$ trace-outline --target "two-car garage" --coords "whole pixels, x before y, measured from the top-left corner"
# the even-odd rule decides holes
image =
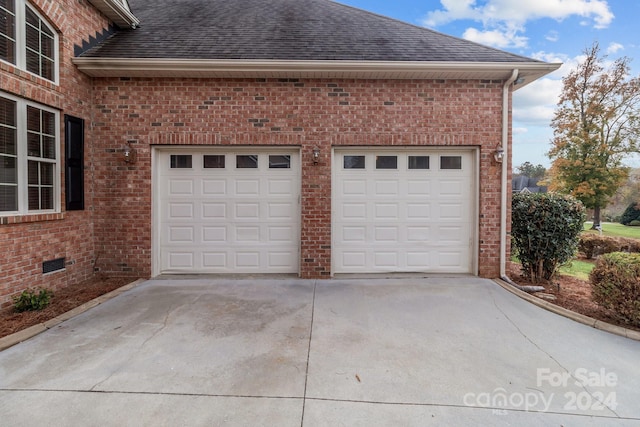
[[[214,148],[172,147],[156,149],[154,155],[154,274],[223,273],[300,273],[302,163],[299,149],[291,147]],[[475,273],[477,175],[475,149],[346,147],[333,149],[331,201],[331,273],[429,272],[434,273]]]

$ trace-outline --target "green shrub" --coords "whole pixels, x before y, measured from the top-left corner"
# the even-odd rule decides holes
[[[33,311],[41,310],[42,309],[49,305],[52,292],[46,289],[40,289],[39,291],[31,290],[25,290],[18,296],[13,298],[14,300],[14,309],[16,312]]]
[[[626,209],[623,213],[621,217],[620,222],[624,225],[631,225],[631,222],[636,221],[640,221],[640,201],[632,202]]]
[[[640,254],[632,254],[616,252],[601,256],[590,274],[590,280],[594,301],[611,312],[618,319],[628,324],[640,327]]]
[[[633,220],[627,225],[632,226],[640,226],[640,220]]]
[[[625,252],[636,253],[640,252],[640,240],[629,238],[608,236],[591,233],[582,233],[579,238],[578,249],[588,259],[592,259],[593,257],[612,252]]]
[[[586,216],[584,207],[579,201],[570,196],[549,193],[519,194],[514,195],[512,201],[512,239],[516,253],[521,262],[523,274],[535,282],[551,279],[559,266],[567,262],[573,258],[577,249],[579,235],[582,230]]]

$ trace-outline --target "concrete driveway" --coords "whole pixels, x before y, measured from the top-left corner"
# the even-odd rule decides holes
[[[105,426],[296,426],[559,425],[572,426],[640,425],[640,342],[596,330],[536,307],[488,280],[466,277],[458,278],[360,279],[321,281],[204,279],[152,280],[23,343],[0,352],[0,424],[10,426]]]

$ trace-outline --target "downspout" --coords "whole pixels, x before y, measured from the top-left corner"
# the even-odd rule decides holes
[[[537,292],[544,291],[544,288],[540,286],[521,286],[512,281],[506,273],[507,218],[508,188],[509,144],[508,135],[509,125],[509,95],[511,85],[518,79],[519,69],[514,69],[511,76],[505,83],[503,87],[502,124],[502,137],[501,146],[504,156],[503,156],[501,176],[501,201],[500,224],[500,278],[509,284],[523,291],[530,292]]]

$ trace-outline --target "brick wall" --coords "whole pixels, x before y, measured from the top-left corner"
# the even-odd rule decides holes
[[[496,277],[499,271],[500,166],[493,161],[493,152],[501,139],[502,81],[443,81],[260,79],[189,79],[101,78],[94,81],[95,238],[99,269],[110,274],[132,274],[145,277],[151,275],[151,145],[289,145],[302,146],[302,186],[301,275],[305,277],[325,277],[330,274],[331,242],[331,147],[352,145],[373,146],[480,146],[479,274],[484,277]],[[138,162],[128,166],[120,158],[123,145],[128,141],[138,150]],[[313,146],[321,148],[320,162],[315,166],[310,161]]]
[[[60,111],[60,154],[64,156],[64,115],[68,114],[85,120],[85,194],[85,211],[64,212],[64,161],[61,161],[62,213],[49,215],[28,215],[15,217],[0,217],[0,248],[2,252],[0,259],[0,308],[10,306],[12,296],[27,288],[46,287],[54,290],[70,283],[85,280],[93,275],[94,252],[93,235],[92,166],[92,149],[90,133],[91,115],[91,79],[78,71],[71,61],[75,45],[82,45],[83,41],[109,27],[109,22],[84,0],[31,0],[30,4],[46,17],[59,34],[60,81],[57,85],[5,63],[0,63],[0,83],[1,91],[55,108]],[[41,262],[65,256],[67,263],[65,270],[43,275]]]

